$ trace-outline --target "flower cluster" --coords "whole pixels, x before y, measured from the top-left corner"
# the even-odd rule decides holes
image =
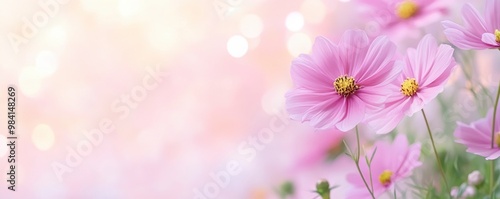
[[[484,178],[481,173],[477,170],[475,170],[468,175],[468,179],[467,183],[464,183],[459,186],[461,187],[453,187],[450,193],[450,197],[451,196],[455,199],[464,199],[474,197],[476,192],[476,188],[482,185]]]
[[[363,30],[346,30],[338,42],[332,42],[324,37],[318,37],[315,41],[310,54],[302,54],[291,63],[291,75],[294,87],[286,95],[286,109],[292,119],[308,123],[316,129],[335,129],[346,132],[356,129],[357,150],[351,149],[346,142],[347,154],[353,159],[358,172],[348,174],[346,179],[354,187],[347,193],[347,198],[377,198],[388,192],[397,192],[396,183],[411,175],[412,171],[420,165],[421,145],[418,141],[410,144],[406,136],[402,134],[396,135],[392,143],[384,140],[375,141],[364,153],[365,159],[361,158],[361,151],[358,125],[365,125],[366,129],[378,134],[386,134],[393,131],[405,117],[421,112],[429,135],[432,148],[443,183],[435,188],[454,198],[468,198],[477,196],[478,186],[482,184],[484,178],[478,170],[470,174],[466,183],[450,188],[447,178],[447,172],[441,161],[424,108],[443,91],[447,82],[457,65],[454,56],[455,49],[449,45],[439,43],[430,33],[423,36],[415,48],[409,48],[402,52],[398,52],[398,46],[387,36],[370,37]],[[500,49],[500,0],[486,0],[485,14],[481,14],[470,4],[464,4],[462,11],[464,26],[447,20],[442,22],[444,29],[443,33],[451,44],[463,50]],[[489,160],[494,160],[500,158],[500,117],[496,117],[500,91],[500,85],[493,106],[485,117],[469,124],[458,122],[454,135],[457,143],[467,146],[467,152],[482,156]],[[385,25],[388,29],[399,24],[412,24],[434,12],[445,13],[445,6],[438,1],[430,0],[358,0],[372,9],[390,13]],[[494,179],[495,167],[492,161],[489,193],[492,199],[495,194]],[[329,198],[330,192],[317,191],[322,198]]]
[[[330,128],[336,128],[342,131],[348,131],[361,123],[370,123],[380,133],[387,133],[393,129],[405,115],[411,115],[420,110],[443,90],[444,85],[456,65],[453,56],[453,49],[448,45],[444,44],[438,45],[433,36],[427,35],[422,39],[416,49],[408,49],[406,57],[401,60],[396,60],[396,45],[383,35],[371,41],[362,30],[348,30],[343,36],[338,45],[333,43],[322,37],[317,38],[310,55],[301,55],[292,62],[291,74],[295,87],[286,94],[287,110],[291,118],[302,122],[307,121],[313,126],[319,129]]]

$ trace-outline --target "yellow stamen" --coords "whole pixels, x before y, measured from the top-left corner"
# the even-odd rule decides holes
[[[384,170],[381,175],[380,173],[379,180],[380,181],[382,185],[387,186],[391,183],[391,178],[393,174],[393,172],[389,170],[385,170]]]
[[[401,90],[402,94],[409,97],[415,95],[418,90],[419,86],[415,79],[416,78],[407,78],[406,81],[405,79],[401,85]]]
[[[496,41],[496,42],[500,43],[500,30],[496,29],[494,35],[495,33]]]
[[[338,77],[333,84],[337,93],[342,96],[345,97],[347,97],[352,94],[357,90],[359,89],[359,87],[356,83],[354,78],[350,76],[344,75],[339,77]]]
[[[500,132],[497,132],[495,136],[495,142],[498,147],[500,147]]]
[[[396,9],[396,13],[399,17],[403,19],[407,19],[413,16],[417,13],[418,9],[418,5],[412,1],[410,0],[405,0],[398,5]]]

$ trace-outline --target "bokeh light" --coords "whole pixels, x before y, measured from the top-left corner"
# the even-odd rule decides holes
[[[36,60],[36,64],[35,66],[40,75],[44,76],[48,76],[53,74],[57,69],[58,65],[58,60],[56,56],[53,52],[49,51],[42,51],[37,55]]]
[[[149,42],[152,47],[163,52],[166,52],[174,50],[175,46],[177,46],[180,42],[181,37],[178,31],[179,30],[174,27],[158,24],[152,24],[150,27],[148,32]]]
[[[143,1],[137,0],[120,0],[118,8],[121,16],[127,18],[131,17],[138,14],[141,10],[143,5]]]
[[[44,75],[37,68],[33,67],[27,67],[22,70],[18,80],[19,86],[20,89],[23,94],[27,96],[32,97],[36,96],[39,92],[42,86],[43,77]]]
[[[305,21],[309,23],[313,23],[318,24],[322,22],[326,16],[327,11],[327,7],[323,2],[322,0],[305,0],[302,4],[300,8],[300,13],[302,13]]]
[[[255,38],[259,36],[262,33],[263,29],[263,23],[260,17],[256,15],[252,14],[250,15],[246,15],[240,22],[240,30],[245,37],[250,38]]]
[[[232,56],[236,58],[239,58],[243,56],[247,53],[248,49],[248,42],[243,36],[239,35],[235,35],[230,38],[227,43],[227,47],[228,53]]]
[[[294,32],[298,31],[302,29],[304,25],[304,19],[303,15],[299,12],[293,12],[289,14],[288,14],[286,18],[286,22],[285,22],[287,29]]]
[[[55,46],[56,48],[59,47],[64,46],[67,40],[67,31],[65,28],[65,26],[59,25],[55,25],[48,28],[45,34],[49,45]]]
[[[39,150],[45,151],[49,149],[53,146],[55,139],[54,133],[50,126],[46,124],[38,124],[34,129],[31,137],[34,144]]]
[[[289,52],[292,56],[297,56],[302,53],[306,53],[309,52],[312,46],[312,42],[310,37],[307,34],[303,33],[293,33],[295,34],[291,35],[287,42],[287,48]]]

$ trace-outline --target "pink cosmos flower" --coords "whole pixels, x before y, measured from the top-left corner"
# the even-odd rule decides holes
[[[372,182],[370,184],[370,172],[365,158],[360,158],[360,167],[364,177],[369,185],[373,183],[373,188],[374,196],[377,198],[387,191],[392,189],[394,184],[403,179],[410,176],[413,169],[414,169],[422,164],[419,160],[421,148],[421,143],[416,143],[410,146],[405,135],[399,134],[395,139],[392,144],[382,141],[376,142],[372,149],[367,153],[369,158],[376,148],[376,151],[371,162]],[[354,186],[347,194],[347,198],[354,198],[358,199],[371,198],[370,194],[367,189],[360,175],[356,172],[347,175],[347,181]]]
[[[488,113],[486,117],[473,122],[469,125],[464,124],[460,122],[457,122],[457,127],[454,133],[455,139],[456,137],[456,142],[465,145],[467,148],[467,152],[482,156],[489,160],[497,159],[500,155],[500,117],[498,111],[495,123],[495,133],[494,146],[495,147],[491,148],[491,135],[493,115],[493,107]]]
[[[477,50],[484,49],[500,48],[500,0],[486,0],[486,12],[483,16],[478,13],[478,11],[469,4],[464,5],[462,12],[465,25],[461,26],[451,21],[443,21],[442,23],[445,29],[444,32],[450,42],[459,48],[467,50],[473,49]]]
[[[319,129],[336,128],[344,132],[353,128],[364,119],[366,114],[370,114],[379,109],[385,101],[386,88],[384,86],[391,82],[400,71],[400,67],[396,67],[394,61],[396,46],[385,37],[378,37],[372,42],[362,30],[348,30],[343,35],[338,45],[322,37],[316,39],[310,55],[302,54],[292,62],[291,71],[291,76],[295,87],[286,94],[286,108],[291,118],[302,122],[309,121],[312,126]]]
[[[409,27],[421,27],[435,20],[447,12],[445,1],[441,0],[358,0],[359,2],[368,6],[370,15],[370,19],[374,19],[381,27],[384,30],[396,28],[398,26],[403,26],[406,30]]]
[[[441,44],[439,47],[433,36],[427,34],[419,43],[416,49],[411,48],[407,50],[407,54],[401,75],[386,88],[391,92],[384,109],[378,113],[371,116],[369,124],[375,129],[377,129],[377,133],[386,133],[394,129],[405,116],[410,116],[419,111],[428,103],[443,91],[445,84],[456,64],[453,55],[454,50],[448,45]]]

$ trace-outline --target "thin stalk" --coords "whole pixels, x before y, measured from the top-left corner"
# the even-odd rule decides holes
[[[490,165],[490,177],[489,175],[490,179],[490,199],[494,199],[495,194],[493,193],[495,192],[494,189],[494,178],[495,164],[494,160],[491,160]]]
[[[491,137],[491,146],[492,150],[494,148],[495,136],[495,130],[496,116],[497,110],[500,94],[500,81],[499,84],[495,101],[494,105],[492,122]],[[494,160],[491,160],[490,167],[490,193],[491,197],[489,198],[493,199],[494,197],[494,191],[495,193],[494,186],[495,182],[494,181],[495,163]]]
[[[355,159],[355,163],[358,171],[366,187],[373,199],[375,199],[375,197],[366,180],[361,170],[359,165],[360,149],[360,145],[359,132],[357,126],[356,127],[356,131],[357,149],[357,155]]]
[[[449,187],[444,171],[443,167],[436,148],[435,146],[435,142],[429,125],[428,120],[425,113],[423,109],[422,110],[422,114],[424,118],[426,125],[433,149],[435,157],[437,161],[438,166],[440,170],[441,175],[445,183],[446,189],[449,193]]]
[[[371,166],[370,164],[368,168],[369,168],[370,181],[371,189],[372,190],[374,190],[373,186],[372,173]]]

